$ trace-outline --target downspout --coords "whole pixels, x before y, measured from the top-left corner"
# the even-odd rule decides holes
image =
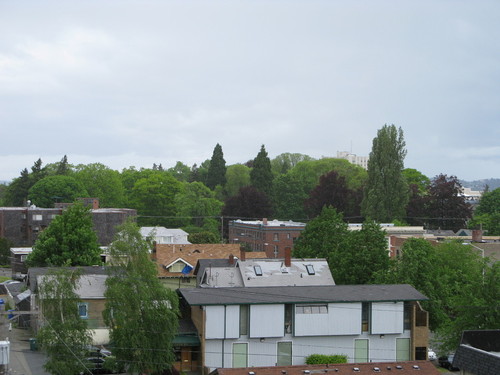
[[[225,348],[226,327],[226,313],[227,309],[225,308],[228,306],[224,305],[224,335],[222,341],[222,368],[224,368],[224,364]]]

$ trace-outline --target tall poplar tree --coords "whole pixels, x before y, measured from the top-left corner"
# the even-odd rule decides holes
[[[364,194],[362,205],[362,214],[367,218],[380,222],[389,222],[395,219],[402,219],[405,214],[405,210],[409,197],[408,185],[403,174],[404,164],[404,159],[407,153],[402,128],[397,129],[395,125],[384,125],[384,127],[378,130],[377,137],[373,138],[372,150],[369,155],[368,168],[368,179]]]
[[[273,180],[273,175],[271,167],[271,163],[264,145],[262,145],[260,150],[253,162],[253,167],[250,173],[251,185],[255,187],[258,190],[270,196],[272,192]]]
[[[224,186],[226,182],[226,163],[224,159],[223,154],[222,147],[217,143],[214,149],[210,164],[208,171],[207,180],[206,184],[209,188],[213,190],[218,185]]]

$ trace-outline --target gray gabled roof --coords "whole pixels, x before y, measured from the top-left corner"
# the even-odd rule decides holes
[[[407,283],[399,285],[340,285],[318,286],[293,286],[271,287],[257,287],[247,288],[243,287],[221,288],[179,288],[180,295],[191,305],[258,304],[285,303],[309,303],[366,302],[413,301],[425,300],[429,299]]]

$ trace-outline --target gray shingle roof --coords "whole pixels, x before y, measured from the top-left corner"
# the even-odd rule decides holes
[[[340,302],[370,302],[427,300],[428,298],[409,285],[403,284],[399,285],[340,285],[318,286],[294,286],[272,287],[257,287],[247,288],[243,287],[225,288],[183,288],[178,291],[190,305],[250,304],[291,303],[317,303]]]

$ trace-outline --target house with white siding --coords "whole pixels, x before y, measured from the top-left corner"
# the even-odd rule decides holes
[[[322,286],[271,286],[267,287],[187,288],[178,290],[185,311],[189,311],[192,321],[196,327],[200,338],[200,372],[207,373],[217,368],[240,367],[302,365],[310,354],[343,354],[347,356],[349,363],[402,361],[426,359],[428,340],[428,316],[418,302],[428,299],[410,285],[326,285]]]

